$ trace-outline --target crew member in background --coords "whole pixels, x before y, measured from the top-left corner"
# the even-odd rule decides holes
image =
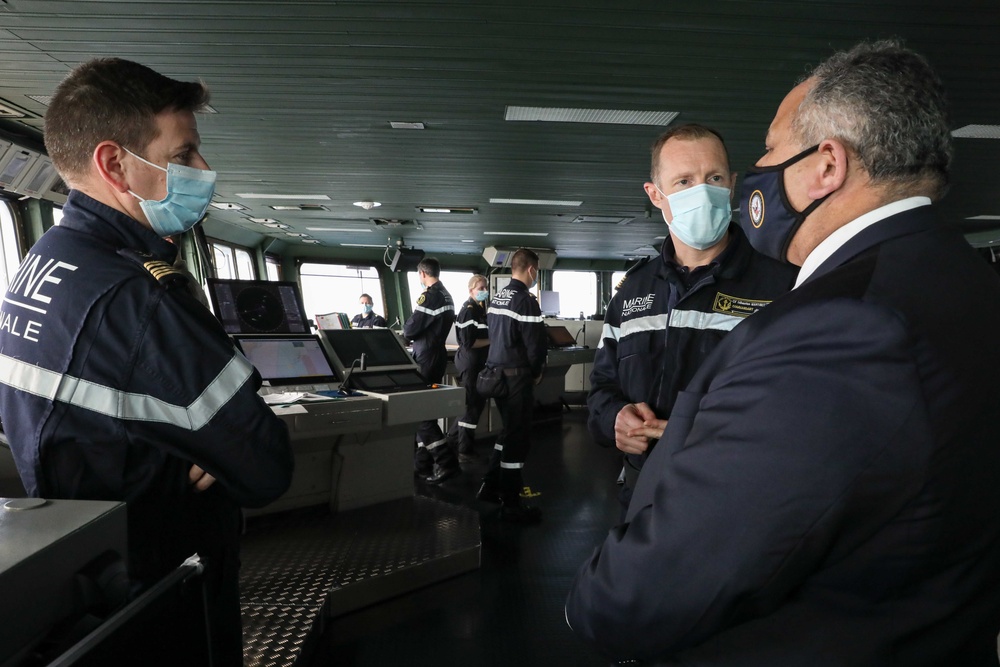
[[[21,479],[30,496],[127,502],[128,570],[136,593],[156,583],[197,552],[203,564],[214,665],[242,665],[242,638],[238,583],[241,506],[260,507],[278,498],[290,485],[293,463],[286,427],[257,394],[261,377],[236,349],[213,314],[192,296],[186,276],[172,266],[178,250],[166,237],[186,232],[199,222],[211,201],[216,176],[201,155],[195,113],[209,102],[208,90],[201,83],[175,81],[134,62],[114,58],[92,60],[75,68],[57,88],[45,116],[45,147],[70,190],[60,225],[51,228],[34,244],[8,288],[2,316],[19,318],[25,326],[0,329],[0,412]]]
[[[490,343],[487,366],[503,368],[508,389],[507,396],[495,399],[503,421],[503,429],[490,459],[488,470],[477,496],[480,500],[501,503],[501,518],[512,521],[537,521],[541,515],[539,508],[525,503],[521,495],[524,486],[522,472],[530,447],[530,432],[534,401],[533,387],[541,380],[547,353],[547,338],[539,304],[529,290],[537,283],[539,258],[533,251],[521,247],[511,258],[512,279],[503,289],[498,290],[490,302],[487,316]]]
[[[453,423],[448,435],[451,442],[457,442],[458,457],[461,464],[474,462],[473,444],[477,425],[487,400],[476,391],[477,374],[485,367],[490,342],[487,321],[486,304],[489,295],[487,281],[484,276],[477,274],[469,279],[469,298],[463,305],[458,314],[455,326],[459,347],[455,356],[455,365],[459,373],[460,385],[465,388],[466,413]]]
[[[418,277],[424,291],[418,299],[411,315],[404,324],[403,335],[407,341],[412,341],[414,357],[427,384],[441,383],[447,366],[446,339],[455,320],[455,312],[452,297],[439,280],[440,264],[436,258],[425,258],[418,265]],[[433,485],[460,474],[460,467],[453,451],[435,419],[420,422],[416,437],[415,472]]]
[[[385,327],[387,326],[386,320],[381,316],[373,312],[373,300],[371,296],[364,292],[359,298],[359,303],[362,309],[362,313],[357,314],[351,319],[351,328],[362,328]]]
[[[654,142],[651,151],[651,181],[643,185],[652,204],[661,210],[669,232],[659,255],[630,269],[607,308],[602,338],[595,356],[588,399],[588,426],[596,441],[603,446],[615,446],[624,453],[623,483],[619,499],[626,509],[639,473],[653,443],[660,437],[676,398],[704,360],[729,331],[747,317],[790,289],[798,269],[754,252],[738,225],[731,223],[731,199],[735,181],[722,137],[714,130],[694,123],[671,128]]]

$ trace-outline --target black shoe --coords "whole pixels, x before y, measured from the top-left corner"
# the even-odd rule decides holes
[[[439,484],[447,480],[460,474],[461,470],[457,465],[453,464],[450,466],[441,466],[437,464],[434,464],[432,474],[426,477],[424,481],[430,484]]]
[[[491,486],[488,482],[484,482],[478,491],[476,496],[477,500],[484,502],[495,504],[501,504],[502,502],[499,492],[495,490],[495,487]]]
[[[500,514],[502,520],[519,523],[534,523],[540,521],[541,517],[541,510],[537,507],[524,504],[517,495],[512,498],[506,497],[502,499]]]

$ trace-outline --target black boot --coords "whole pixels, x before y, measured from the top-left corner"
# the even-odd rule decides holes
[[[453,462],[449,465],[442,465],[436,462],[433,465],[432,474],[424,479],[426,483],[433,484],[440,484],[446,480],[459,475],[461,471],[457,464]]]
[[[541,517],[541,511],[538,507],[527,505],[518,493],[508,493],[501,496],[501,503],[500,518],[503,520],[518,523],[534,523],[540,521]]]
[[[495,485],[491,483],[488,479],[484,479],[484,481],[477,493],[476,498],[480,501],[495,504],[501,504],[502,502],[501,497]]]
[[[414,456],[414,469],[416,477],[425,478],[433,474],[433,461],[431,456],[425,447],[417,447]]]

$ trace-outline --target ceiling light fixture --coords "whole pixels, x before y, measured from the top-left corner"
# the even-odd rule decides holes
[[[245,199],[264,199],[287,200],[300,200],[304,201],[313,200],[322,200],[329,201],[330,197],[326,195],[299,195],[277,194],[253,193],[238,193],[234,196]]]
[[[678,116],[680,112],[606,109],[560,108],[513,106],[506,106],[505,111],[505,121],[536,121],[613,124],[666,126]]]
[[[526,199],[490,198],[489,203],[494,204],[533,205],[548,206],[571,206],[576,207],[582,205],[583,201],[577,200],[557,200],[535,199]]]
[[[424,123],[420,122],[412,122],[394,121],[390,121],[390,125],[393,129],[397,129],[420,130],[426,129]]]
[[[477,209],[474,207],[451,207],[429,206],[418,206],[417,209],[424,213],[455,214],[473,214],[477,213]]]
[[[504,236],[527,236],[546,237],[550,234],[546,232],[522,232],[488,231],[484,231],[483,235]]]
[[[219,210],[245,210],[247,208],[237,203],[229,202],[211,202],[210,205],[215,208]]]
[[[271,205],[270,208],[277,211],[328,211],[329,209],[323,205],[315,204],[299,204],[295,205]]]
[[[346,228],[342,227],[338,228],[330,227],[306,227],[307,231],[331,233],[370,233],[374,230],[367,228]]]
[[[988,139],[1000,139],[1000,125],[970,124],[952,131],[952,137],[959,138]]]
[[[979,215],[977,216],[969,217],[968,220],[1000,220],[1000,215]]]
[[[383,244],[370,244],[348,243],[341,243],[340,246],[345,247],[375,248],[383,248],[386,246]]]
[[[275,223],[279,222],[278,220],[270,218],[252,217],[248,217],[249,221],[260,224]]]
[[[374,201],[368,200],[353,202],[353,205],[357,206],[365,210],[370,210],[377,207],[382,206],[381,202]]]

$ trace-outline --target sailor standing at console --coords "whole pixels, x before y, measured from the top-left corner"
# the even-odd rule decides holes
[[[405,323],[403,333],[405,340],[412,341],[414,357],[426,382],[430,384],[441,383],[447,366],[447,356],[445,342],[455,320],[454,304],[450,294],[439,280],[440,264],[436,258],[425,258],[418,265],[418,275],[420,283],[425,289],[417,301],[412,314]],[[460,473],[458,462],[436,420],[430,419],[419,424],[416,440],[415,469],[428,483],[437,484]]]
[[[382,316],[378,315],[373,312],[373,298],[365,292],[358,298],[363,312],[356,315],[351,319],[351,328],[362,328],[385,327],[387,326],[386,320]]]
[[[530,446],[530,431],[534,400],[533,387],[540,382],[547,353],[547,337],[539,305],[529,289],[537,283],[539,257],[532,251],[521,247],[511,258],[512,279],[504,288],[497,291],[490,303],[487,317],[491,344],[487,366],[502,368],[507,387],[507,396],[495,398],[503,423],[503,429],[490,460],[489,467],[477,496],[480,500],[501,503],[501,518],[512,521],[536,521],[541,517],[538,507],[524,505],[520,493],[523,487],[522,471]]]
[[[454,422],[448,434],[450,442],[458,442],[458,455],[460,463],[470,463],[474,461],[473,446],[477,424],[487,401],[476,389],[476,381],[478,373],[485,366],[489,350],[489,335],[487,323],[486,303],[489,296],[486,277],[476,274],[469,279],[469,299],[464,303],[457,316],[455,327],[459,346],[455,356],[455,365],[459,373],[460,385],[465,388],[466,395],[465,400],[466,410],[463,416]]]
[[[173,267],[178,249],[164,237],[188,231],[201,220],[211,200],[216,176],[201,155],[195,112],[208,104],[208,91],[201,83],[172,80],[136,63],[118,59],[96,59],[75,68],[57,88],[45,116],[45,147],[70,189],[61,224],[48,230],[30,251],[8,287],[1,315],[22,325],[0,328],[0,410],[21,479],[30,496],[70,499],[127,501],[128,567],[134,593],[153,585],[197,552],[204,566],[205,595],[214,665],[243,665],[239,585],[240,506],[260,507],[278,498],[290,485],[293,463],[286,427],[257,394],[262,379],[228,337],[217,320],[188,290],[188,278]]]

